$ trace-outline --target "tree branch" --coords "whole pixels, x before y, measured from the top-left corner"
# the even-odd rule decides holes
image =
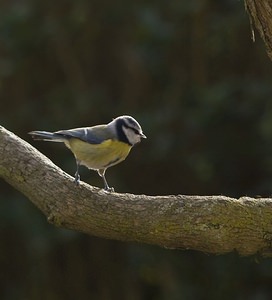
[[[167,248],[192,249],[215,254],[223,254],[235,250],[241,255],[252,255],[258,253],[263,256],[272,256],[272,199],[256,199],[245,197],[237,199],[220,196],[187,196],[183,195],[155,196],[109,193],[82,182],[78,187],[74,183],[73,178],[56,166],[47,158],[26,142],[0,126],[0,176],[32,201],[45,215],[50,223],[61,227],[79,231],[100,237],[126,241],[134,241],[158,245]]]
[[[247,11],[249,15],[252,33],[252,37],[254,41],[255,40],[254,36],[254,32],[253,25],[254,24],[265,44],[267,53],[270,59],[272,60],[272,4],[271,0],[262,0],[258,1],[254,0],[244,0],[246,11]]]

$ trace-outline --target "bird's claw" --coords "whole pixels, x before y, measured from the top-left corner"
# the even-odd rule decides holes
[[[79,185],[80,181],[80,175],[76,173],[74,181],[77,186]]]
[[[114,192],[114,188],[112,187],[105,187],[104,190],[106,192],[110,192],[108,193]]]

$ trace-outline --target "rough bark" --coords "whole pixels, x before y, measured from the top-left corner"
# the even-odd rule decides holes
[[[272,236],[272,199],[256,199],[245,197],[237,199],[220,196],[189,196],[185,195],[153,196],[111,193],[106,192],[83,182],[78,186],[74,185],[73,178],[56,166],[47,158],[29,144],[0,126],[0,176],[32,201],[44,214],[50,223],[61,227],[79,231],[99,237],[127,241],[134,241],[158,245],[167,248],[192,249],[215,254],[224,254],[235,250],[241,255],[252,255],[258,253],[263,256],[272,256],[271,248]]]
[[[252,37],[254,41],[254,26],[258,31],[265,44],[267,53],[270,59],[272,60],[272,1],[270,0],[244,0],[246,9],[249,15],[251,25],[252,33]]]

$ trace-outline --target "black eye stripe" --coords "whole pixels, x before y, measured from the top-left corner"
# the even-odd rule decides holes
[[[139,131],[137,129],[130,127],[130,129],[134,131],[134,133],[139,135]]]
[[[126,124],[124,124],[124,127],[128,129],[132,129],[130,130],[134,131],[135,134],[139,135],[140,134],[138,130],[134,128],[129,126]]]

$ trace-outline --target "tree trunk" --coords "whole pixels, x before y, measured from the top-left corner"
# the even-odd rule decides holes
[[[255,26],[259,33],[265,44],[267,53],[270,59],[272,60],[272,1],[270,0],[244,0],[246,9],[249,15],[251,25],[252,33],[253,40],[255,40],[254,36],[254,32],[253,25]]]
[[[30,145],[13,134],[0,126],[0,176],[32,201],[45,215],[50,223],[62,227],[82,232],[104,238],[153,244],[168,248],[192,249],[215,254],[224,254],[235,250],[241,255],[252,255],[258,253],[263,256],[272,256],[272,199],[256,199],[245,197],[237,199],[220,196],[189,196],[185,195],[153,196],[111,193],[106,192],[83,182],[78,186],[74,184],[74,179],[52,163],[51,161]]]

